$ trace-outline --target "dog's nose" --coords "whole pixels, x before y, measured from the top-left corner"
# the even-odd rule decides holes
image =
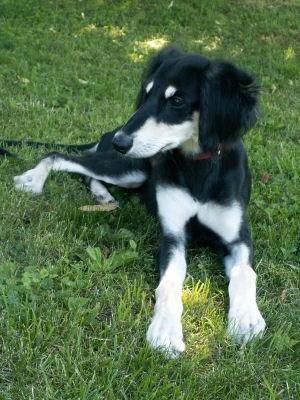
[[[118,131],[114,136],[112,140],[112,143],[113,145],[117,151],[124,154],[128,152],[132,146],[133,142],[133,141],[132,137],[126,134],[121,131]]]

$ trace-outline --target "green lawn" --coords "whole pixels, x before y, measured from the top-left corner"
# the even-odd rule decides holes
[[[225,335],[228,306],[227,286],[222,267],[210,250],[190,249],[188,255],[189,267],[183,295],[185,310],[183,318],[186,352],[174,360],[166,360],[163,355],[153,352],[146,344],[145,333],[151,317],[158,276],[155,266],[159,237],[157,224],[146,214],[137,197],[114,188],[113,193],[120,200],[121,209],[105,214],[80,212],[79,207],[93,201],[79,180],[65,174],[51,175],[42,196],[34,196],[14,191],[12,177],[31,167],[46,151],[25,147],[17,150],[23,157],[16,159],[0,158],[0,291],[0,400],[65,399],[210,400],[223,399],[255,400],[268,399],[300,399],[300,328],[299,247],[300,215],[299,104],[300,4],[298,0],[231,0],[151,1],[65,0],[41,1],[1,0],[0,5],[0,137],[67,143],[84,143],[95,140],[104,132],[126,121],[132,111],[143,68],[155,51],[167,43],[174,43],[185,50],[228,59],[251,71],[262,85],[261,116],[256,126],[245,139],[253,174],[253,193],[249,211],[255,247],[255,266],[258,273],[258,303],[269,327],[263,339],[254,341],[243,347],[237,347]]]

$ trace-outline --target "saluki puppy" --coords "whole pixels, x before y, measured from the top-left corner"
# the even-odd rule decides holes
[[[147,339],[154,348],[161,348],[171,357],[185,350],[181,320],[183,308],[181,296],[187,267],[185,254],[187,239],[196,238],[200,245],[209,245],[214,247],[222,257],[229,280],[229,311],[228,334],[241,344],[264,332],[265,323],[256,303],[256,275],[251,266],[253,255],[252,243],[246,213],[251,191],[251,179],[246,153],[240,137],[256,122],[258,86],[250,75],[227,61],[210,59],[196,55],[183,53],[176,48],[170,47],[159,52],[150,63],[143,80],[137,101],[136,111],[123,126],[102,136],[99,142],[84,146],[86,153],[80,157],[66,156],[56,152],[48,155],[40,161],[36,167],[15,178],[15,188],[40,194],[50,171],[67,171],[84,175],[97,202],[106,203],[115,201],[104,184],[111,184],[126,188],[140,188],[145,205],[158,217],[162,233],[159,264],[160,272],[160,281],[155,293],[156,301],[153,317],[147,332]]]

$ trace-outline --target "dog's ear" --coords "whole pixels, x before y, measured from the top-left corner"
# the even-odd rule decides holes
[[[226,148],[232,147],[240,136],[244,134],[254,123],[257,117],[257,98],[259,91],[259,87],[253,78],[246,72],[237,68],[230,63],[222,61],[213,61],[206,70],[205,78],[203,78],[200,99],[199,141],[204,151],[210,151],[215,152],[221,143]]]
[[[154,74],[157,69],[167,60],[177,59],[183,55],[183,54],[177,47],[173,46],[169,46],[158,52],[156,56],[151,60],[148,66],[143,75],[141,88],[138,94],[136,102],[136,109],[140,107],[144,102],[146,98],[146,94],[145,89],[143,83],[149,81]]]

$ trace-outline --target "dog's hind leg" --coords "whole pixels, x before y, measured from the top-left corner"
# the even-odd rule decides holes
[[[86,177],[85,182],[93,196],[94,200],[96,204],[101,204],[116,203],[116,201],[114,198],[104,185],[99,181],[93,178]]]
[[[148,172],[149,166],[148,161],[141,159],[131,159],[120,156],[116,151],[103,151],[81,157],[66,156],[56,152],[48,155],[39,162],[36,167],[27,171],[21,175],[14,178],[15,185],[16,189],[34,193],[35,194],[40,194],[51,171],[59,171],[79,174],[93,179],[102,182],[115,185],[126,188],[136,188],[142,185],[148,177]],[[95,180],[93,184],[95,187]]]

